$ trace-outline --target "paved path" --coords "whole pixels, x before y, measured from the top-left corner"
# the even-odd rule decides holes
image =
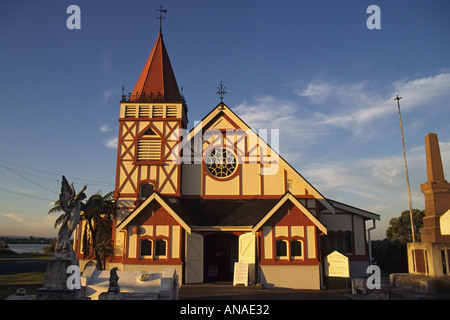
[[[351,290],[306,290],[282,289],[263,289],[241,288],[222,286],[213,287],[215,286],[200,286],[197,288],[181,286],[179,293],[179,299],[182,300],[347,300],[346,294],[351,293]]]

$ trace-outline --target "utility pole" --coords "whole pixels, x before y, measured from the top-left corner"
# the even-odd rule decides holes
[[[403,151],[405,166],[406,178],[408,194],[409,203],[410,217],[411,222],[412,238],[413,243],[415,243],[415,234],[413,220],[412,208],[411,199],[410,188],[408,172],[406,156],[404,138],[403,131],[401,114],[400,109],[400,104],[399,102],[402,97],[400,97],[397,95],[395,99],[393,99],[397,101],[399,115],[401,132],[402,139]]]

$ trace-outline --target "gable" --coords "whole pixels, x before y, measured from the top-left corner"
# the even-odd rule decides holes
[[[128,223],[131,225],[136,225],[140,226],[147,225],[180,225],[158,202],[154,201],[148,205],[137,215]]]
[[[183,161],[182,170],[183,174],[182,183],[182,195],[214,196],[282,196],[288,191],[298,196],[307,196],[316,198],[329,211],[334,212],[334,209],[322,195],[275,151],[264,141],[271,132],[260,131],[261,136],[254,131],[224,104],[220,104],[191,130],[181,144],[181,148],[187,148],[192,156],[191,161]],[[213,148],[224,147],[233,151],[239,164],[234,177],[216,177],[206,172],[202,160]],[[270,140],[278,138],[275,131]]]
[[[327,234],[327,228],[304,206],[290,193],[286,193],[278,202],[259,222],[253,229],[252,232],[256,232],[265,225],[304,225],[314,225],[325,234]]]
[[[175,220],[177,224],[178,224],[189,233],[191,232],[191,229],[175,210],[156,192],[151,195],[134,210],[121,222],[119,224],[116,229],[118,231],[122,231],[129,225],[134,223],[139,224],[144,224],[154,217],[155,209],[164,209],[164,211],[159,211],[157,216],[153,219],[159,219],[158,223],[161,224],[173,225]]]

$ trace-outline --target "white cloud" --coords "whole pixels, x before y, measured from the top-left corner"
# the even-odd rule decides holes
[[[113,137],[109,139],[110,140],[105,141],[105,146],[110,149],[117,149],[118,139],[117,137]]]
[[[106,104],[113,95],[118,93],[118,90],[116,89],[105,89],[107,90],[103,90],[102,95],[103,95],[103,99],[101,104],[104,105]]]
[[[408,110],[420,107],[425,107],[437,110],[441,110],[450,97],[450,73],[442,73],[437,75],[418,79],[407,79],[395,82],[391,85],[391,89],[387,92],[378,92],[376,88],[372,88],[370,82],[366,81],[348,84],[335,84],[324,82],[311,83],[305,88],[294,91],[300,96],[309,98],[311,102],[322,107],[321,111],[317,111],[314,117],[315,125],[329,125],[346,129],[358,134],[365,132],[369,135],[368,125],[378,122],[397,112],[396,104],[393,100],[397,94],[403,97],[401,104],[402,110]]]
[[[109,125],[105,124],[103,125],[101,125],[99,129],[100,132],[104,133],[110,131],[111,131],[111,127]]]
[[[302,141],[301,146],[304,147],[315,143],[327,135],[327,127],[313,126],[317,121],[311,113],[305,108],[292,101],[276,99],[276,97],[266,96],[256,98],[251,102],[245,101],[233,108],[233,111],[253,129],[257,131],[260,129],[280,129],[280,145],[281,151],[285,151],[298,153],[298,149],[295,145]],[[286,152],[282,153],[286,156]]]
[[[46,229],[50,227],[53,228],[54,223],[59,215],[48,215],[47,213],[39,215],[35,215],[20,213],[13,213],[10,212],[6,213],[0,213],[0,217],[4,217],[10,219],[14,221],[12,224],[10,223],[7,224],[3,222],[2,224],[8,225],[14,228],[19,227],[27,232],[31,234],[33,230]],[[1,230],[1,233],[5,234],[9,234],[7,230]]]
[[[27,223],[27,219],[24,218],[23,215],[18,214],[14,213],[2,213],[0,215],[8,218],[13,220],[17,223],[21,224],[25,224]]]

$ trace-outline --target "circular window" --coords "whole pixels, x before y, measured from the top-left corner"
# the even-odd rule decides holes
[[[236,170],[237,166],[237,162],[236,157],[234,153],[228,149],[220,147],[221,148],[216,148],[211,151],[206,158],[205,162],[208,172],[215,177],[219,178],[223,178],[231,176]]]

